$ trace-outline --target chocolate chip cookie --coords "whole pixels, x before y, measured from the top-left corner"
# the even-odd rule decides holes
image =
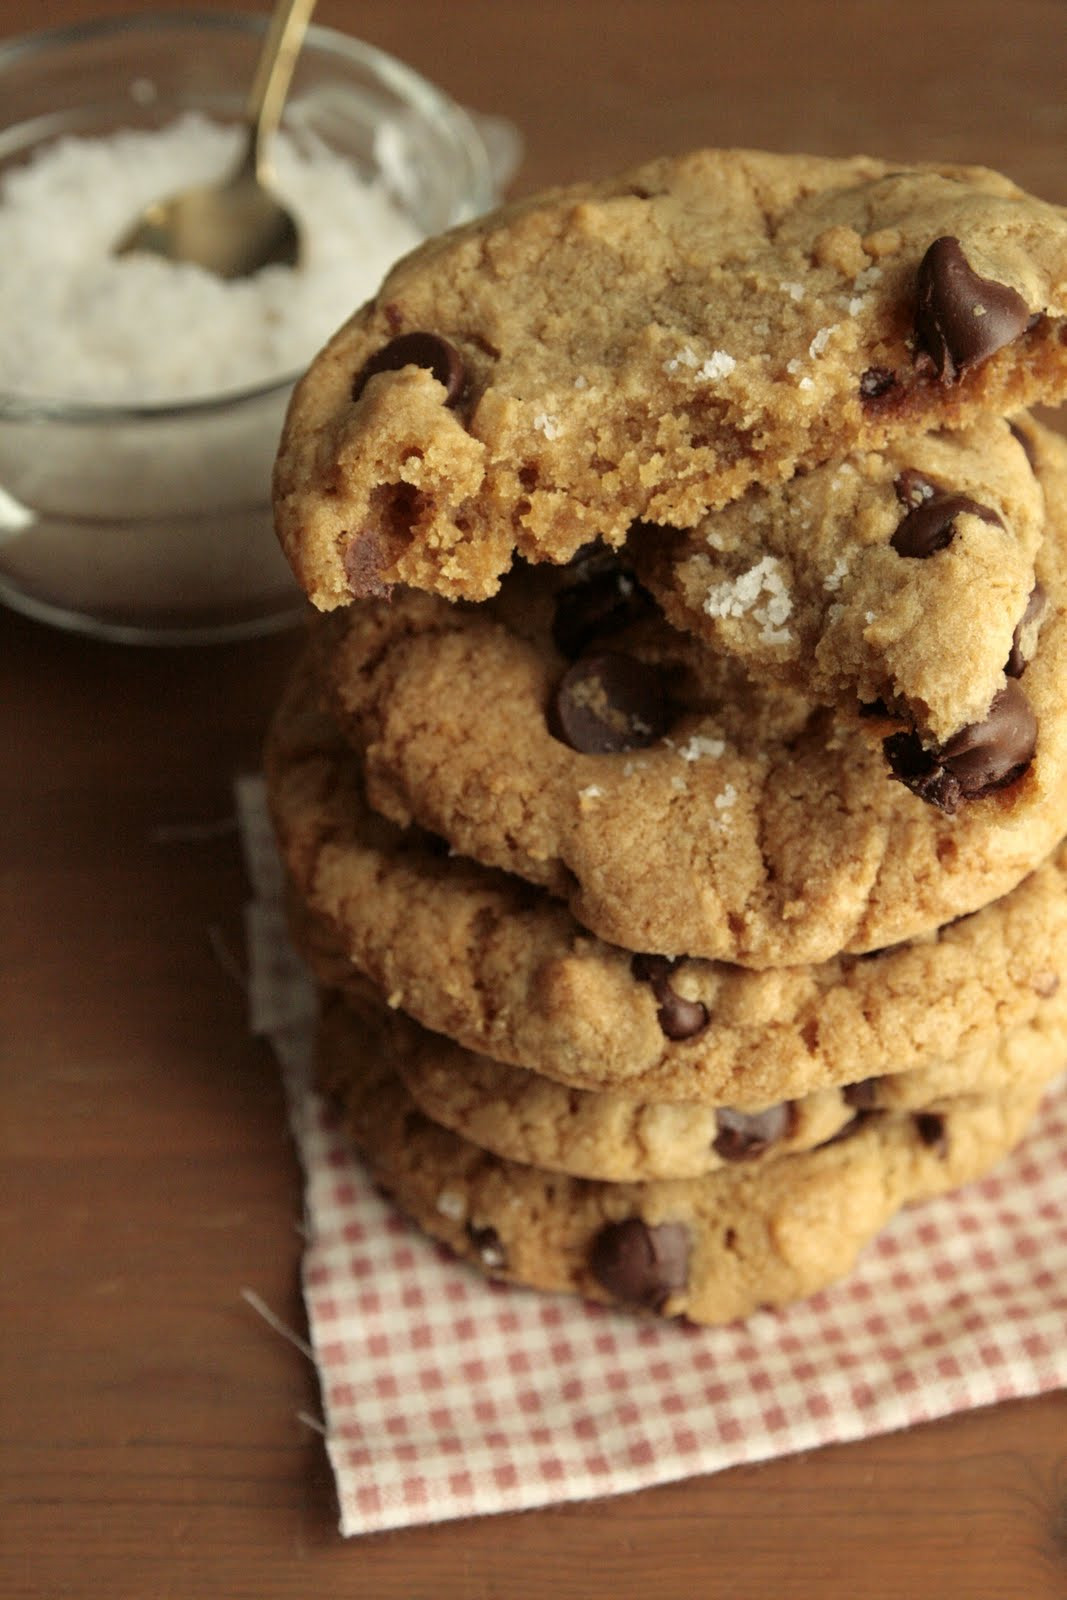
[[[322,1087],[340,1103],[345,1129],[362,1150],[378,1182],[423,1229],[495,1277],[700,1322],[722,1323],[811,1294],[849,1272],[861,1250],[901,1207],[959,1186],[983,1174],[1019,1142],[1039,1103],[1041,1089],[960,1099],[936,1114],[871,1113],[851,1138],[763,1165],[742,1163],[701,1178],[610,1184],[549,1173],[492,1155],[424,1116],[389,1065],[369,1051],[333,1054],[326,1039],[321,1054]]]
[[[1067,998],[1050,1014],[952,1062],[762,1106],[712,1106],[683,1102],[641,1102],[616,1093],[571,1090],[535,1073],[477,1055],[417,1025],[401,1012],[391,1011],[366,981],[324,999],[323,1044],[336,1064],[363,1051],[379,1055],[395,1070],[420,1110],[433,1121],[494,1154],[519,1163],[583,1178],[622,1182],[698,1177],[742,1162],[763,1164],[852,1135],[875,1110],[908,1110],[931,1121],[950,1109],[958,1095],[1024,1093],[1061,1073],[1067,1060]]]
[[[560,600],[575,572],[538,565],[511,573],[494,599],[472,607],[411,590],[319,618],[317,627],[333,708],[346,733],[364,752],[367,794],[373,806],[402,825],[417,821],[463,854],[518,875],[566,900],[582,925],[629,950],[722,959],[758,968],[823,961],[843,950],[859,954],[927,932],[1010,891],[1067,831],[1067,443],[1035,427],[1038,469],[1049,511],[1034,571],[1048,600],[1036,651],[1022,678],[1010,677],[983,721],[930,748],[912,730],[883,717],[833,715],[786,688],[762,693],[736,666],[646,609],[595,618],[591,635],[573,627],[573,610]]]
[[[1034,563],[1044,530],[1045,500],[1031,463],[1033,449],[1026,423],[983,418],[962,432],[904,435],[880,451],[860,451],[770,489],[757,488],[686,532],[636,523],[627,546],[627,559],[675,626],[696,634],[712,650],[739,656],[752,678],[791,685],[828,704],[875,706],[901,717],[926,745],[943,744],[967,725],[981,724],[1010,677],[1019,678],[1033,654],[1048,601],[1035,576]]]
[[[985,1049],[1004,1030],[1018,1029],[1067,1002],[1067,845],[1003,899],[909,944],[860,957],[840,955],[816,965],[754,971],[719,962],[637,955],[589,935],[558,900],[452,853],[434,835],[390,825],[367,807],[357,757],[320,706],[312,661],[305,657],[294,674],[273,720],[266,755],[269,798],[282,854],[293,884],[293,925],[298,943],[323,984],[342,987],[352,975],[369,977],[391,1003],[475,1052],[528,1068],[576,1088],[615,1089],[633,1098],[755,1107]]]
[[[739,151],[703,151],[651,163],[607,182],[579,185],[526,200],[425,245],[394,268],[375,297],[330,341],[294,394],[277,461],[274,499],[280,540],[306,593],[324,610],[402,582],[473,600],[490,595],[517,552],[531,561],[566,561],[591,538],[619,547],[636,519],[686,529],[757,484],[769,485],[910,430],[964,426],[980,414],[1004,416],[1067,391],[1067,215],[986,169],[956,166],[899,168],[872,158],[833,159]]]

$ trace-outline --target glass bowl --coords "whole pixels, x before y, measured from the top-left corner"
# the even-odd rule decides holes
[[[270,470],[295,372],[252,387],[165,404],[120,404],[16,393],[0,370],[0,600],[43,621],[97,636],[138,643],[191,643],[254,636],[294,623],[305,607],[272,532]],[[93,137],[123,128],[152,129],[196,109],[218,122],[239,122],[266,22],[246,15],[184,11],[107,20],[27,36],[0,45],[0,175],[61,135]],[[350,162],[363,178],[379,176],[422,236],[479,215],[496,200],[495,174],[485,136],[472,118],[435,87],[397,60],[338,32],[312,26],[296,66],[286,116]]]

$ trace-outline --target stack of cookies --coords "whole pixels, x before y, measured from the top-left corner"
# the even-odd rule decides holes
[[[277,462],[276,509],[281,542],[320,616],[274,720],[267,749],[268,792],[291,888],[292,932],[323,988],[318,1067],[378,1181],[423,1228],[496,1277],[713,1323],[804,1296],[840,1276],[897,1209],[976,1178],[1021,1140],[1067,1045],[1067,444],[1023,409],[1067,394],[1067,216],[983,168],[894,168],[880,162],[701,151],[602,183],[540,195],[422,247],[333,339],[296,390]]]

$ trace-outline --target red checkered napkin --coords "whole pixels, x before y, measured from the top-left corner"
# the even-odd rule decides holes
[[[1052,1091],[1026,1145],[982,1183],[904,1213],[869,1247],[848,1281],[801,1304],[723,1329],[701,1329],[631,1317],[578,1301],[489,1283],[411,1228],[380,1198],[307,1084],[314,996],[287,942],[278,901],[280,878],[258,779],[239,785],[243,833],[256,898],[249,910],[253,1028],[270,1036],[285,1072],[294,1129],[306,1171],[309,1233],[304,1279],[311,1337],[325,1402],[328,1451],[335,1471],[344,1534],[567,1501],[619,1492],[902,1427],[950,1413],[1067,1385],[1067,1080]]]

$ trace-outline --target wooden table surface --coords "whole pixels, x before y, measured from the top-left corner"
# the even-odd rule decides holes
[[[3,968],[3,1427],[6,1475],[0,1595],[152,1600],[321,1600],[358,1594],[377,1600],[495,1600],[764,1597],[1050,1600],[1067,1594],[1067,1404],[1061,1395],[969,1414],[909,1432],[605,1501],[342,1542],[322,1442],[297,1416],[319,1409],[312,1370],[240,1297],[250,1287],[291,1327],[303,1326],[298,1283],[301,1186],[272,1059],[245,1031],[242,993],[227,957],[240,958],[244,883],[231,818],[233,774],[254,768],[265,722],[297,643],[293,635],[237,646],[149,651],[90,643],[0,612],[0,792],[4,831]],[[1067,5],[1058,0],[526,0],[321,0],[319,17],[402,55],[471,106],[512,116],[529,146],[518,190],[705,142],[989,161],[1050,198],[1067,203]],[[0,35],[131,6],[0,0]],[[174,838],[172,824],[205,824],[199,836]]]

